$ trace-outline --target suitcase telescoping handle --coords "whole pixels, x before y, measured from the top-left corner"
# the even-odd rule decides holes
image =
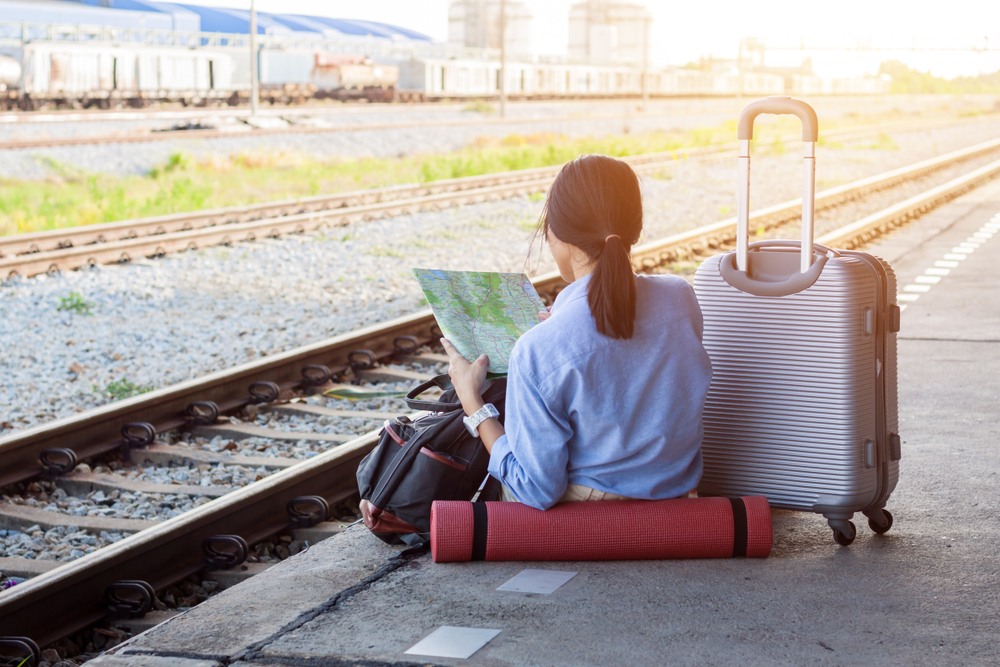
[[[801,257],[800,272],[805,273],[812,263],[813,251],[815,197],[815,146],[818,139],[818,118],[812,107],[803,101],[787,97],[775,96],[756,101],[746,106],[740,116],[738,124],[738,137],[740,146],[738,180],[737,247],[736,251],[737,269],[745,273],[748,268],[749,236],[750,152],[750,142],[753,138],[754,121],[760,114],[795,115],[801,120],[804,146],[803,173],[802,224]]]

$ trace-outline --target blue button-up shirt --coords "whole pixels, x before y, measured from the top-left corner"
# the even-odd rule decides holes
[[[588,275],[575,281],[558,294],[550,318],[529,330],[517,341],[510,359],[506,400],[505,433],[492,447],[489,469],[521,502],[543,510],[557,503],[570,483],[636,499],[661,499],[677,497],[696,487],[702,473],[702,411],[711,376],[710,360],[701,343],[704,322],[692,287],[678,276],[641,276],[636,277],[637,297],[634,336],[627,340],[611,339],[598,332],[587,301]]]

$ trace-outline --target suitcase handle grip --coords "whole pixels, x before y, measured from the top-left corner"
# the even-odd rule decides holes
[[[802,141],[807,142],[816,142],[818,138],[818,119],[815,110],[809,105],[803,101],[783,96],[772,96],[754,102],[746,106],[740,116],[738,123],[738,140],[752,140],[755,119],[762,114],[785,115],[795,115],[802,121]]]
[[[749,243],[749,251],[759,250],[765,247],[779,247],[800,248],[802,242],[794,240],[774,239],[769,239]],[[813,249],[825,255],[829,258],[836,258],[840,257],[840,253],[830,247],[817,243],[813,243]]]

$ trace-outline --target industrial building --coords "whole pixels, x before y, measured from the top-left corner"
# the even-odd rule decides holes
[[[456,0],[449,6],[448,21],[448,43],[455,46],[482,49],[501,49],[501,13],[500,0]],[[511,54],[530,55],[533,51],[531,32],[531,22],[533,17],[526,3],[512,0],[505,2],[504,13],[506,17],[506,32],[504,36],[506,51]]]
[[[645,5],[621,0],[586,0],[573,4],[570,9],[569,22],[568,55],[572,58],[643,65],[647,56],[649,35],[653,17]]]

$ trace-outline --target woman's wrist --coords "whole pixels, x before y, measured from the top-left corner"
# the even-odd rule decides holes
[[[481,398],[473,400],[467,400],[462,402],[463,408],[466,414],[466,415],[470,416],[476,412],[480,409],[485,405]]]

